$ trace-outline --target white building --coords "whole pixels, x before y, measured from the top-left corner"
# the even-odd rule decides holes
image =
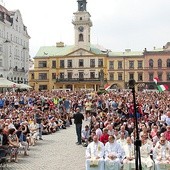
[[[13,11],[9,11],[4,7],[0,4],[0,76],[2,76],[12,81],[19,83],[28,83],[29,60],[29,41],[30,37],[27,32],[27,28],[23,23],[22,17],[20,11],[18,10]]]

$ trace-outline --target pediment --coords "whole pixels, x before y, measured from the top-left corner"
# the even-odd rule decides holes
[[[66,55],[69,56],[75,56],[73,57],[78,56],[80,56],[78,57],[83,56],[94,56],[96,55],[92,52],[81,48],[79,49],[78,49]]]

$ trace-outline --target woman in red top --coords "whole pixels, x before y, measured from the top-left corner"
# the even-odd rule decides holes
[[[108,141],[109,135],[108,134],[108,130],[109,129],[105,128],[103,129],[103,133],[100,137],[100,141],[105,145],[105,143],[109,142]]]

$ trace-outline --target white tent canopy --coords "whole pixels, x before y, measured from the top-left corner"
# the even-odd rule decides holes
[[[18,84],[21,86],[18,88],[23,89],[31,89],[32,87],[26,84]]]
[[[9,88],[20,88],[20,84],[15,83],[6,79],[7,78],[0,78],[0,87]]]

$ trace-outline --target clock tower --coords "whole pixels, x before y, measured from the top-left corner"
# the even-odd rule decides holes
[[[74,26],[75,34],[75,44],[76,48],[83,48],[89,50],[90,46],[90,29],[92,25],[92,21],[90,19],[91,15],[86,10],[86,4],[87,4],[86,0],[77,0],[78,4],[78,11],[74,13],[74,18],[72,22]]]

